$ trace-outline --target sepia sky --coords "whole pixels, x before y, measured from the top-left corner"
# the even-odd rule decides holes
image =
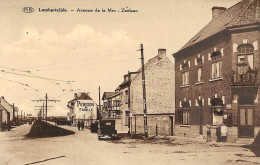
[[[230,7],[241,0],[168,0],[163,1],[159,0],[101,0],[97,1],[89,0],[43,0],[39,1],[33,0],[19,0],[7,1],[1,0],[0,3],[0,37],[0,95],[4,97],[10,104],[14,103],[24,112],[36,115],[38,111],[34,110],[34,106],[43,104],[31,102],[34,99],[43,99],[46,92],[51,99],[60,99],[61,103],[49,103],[55,107],[49,110],[48,115],[65,115],[68,111],[66,106],[68,101],[73,99],[73,93],[78,92],[90,92],[90,96],[98,103],[98,87],[101,86],[101,94],[106,91],[114,91],[117,86],[123,81],[123,75],[130,71],[137,71],[141,66],[139,49],[142,42],[144,45],[144,51],[145,61],[157,55],[158,48],[166,48],[169,59],[173,62],[172,54],[179,50],[183,45],[211,20],[211,7],[216,6]],[[76,12],[77,9],[106,9],[111,8],[116,10],[120,10],[127,7],[138,12],[136,13],[127,13],[117,12],[113,13],[105,12]],[[50,8],[66,8],[69,12],[39,12],[39,8],[43,9]],[[25,7],[34,7],[34,13],[25,13],[21,10]]]

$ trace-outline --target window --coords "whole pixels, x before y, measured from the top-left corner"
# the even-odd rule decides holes
[[[222,55],[220,51],[216,51],[212,53],[210,57],[211,57],[212,62],[211,77],[212,79],[221,78],[222,65],[222,61],[221,59]]]
[[[130,115],[129,117],[129,112],[126,112],[125,121],[125,126],[129,126],[129,121]]]
[[[223,115],[223,109],[220,107],[216,108],[211,109],[213,110],[213,123],[211,124],[215,125],[218,125],[223,123],[224,116]]]
[[[248,68],[248,66],[252,69],[254,69],[253,61],[254,49],[253,45],[249,44],[243,44],[239,46],[238,46],[237,50],[238,58],[238,65],[241,66],[245,66],[245,64]]]
[[[243,44],[239,46],[238,45],[237,51],[239,54],[243,54],[252,53],[254,52],[254,48],[253,45],[249,44]]]
[[[198,69],[198,82],[202,82],[202,68],[200,66]]]
[[[120,110],[120,101],[113,101],[113,110]]]
[[[183,82],[182,85],[188,85],[189,83],[189,71],[184,72],[182,74],[182,78]]]
[[[185,125],[190,124],[190,109],[188,108],[183,108],[183,124],[187,124]]]
[[[126,90],[125,93],[125,103],[128,104],[128,90]]]
[[[215,61],[217,62],[212,62],[212,78],[214,79],[222,77],[221,76],[222,62],[223,61]]]

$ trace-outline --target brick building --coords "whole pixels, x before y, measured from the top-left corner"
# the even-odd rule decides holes
[[[121,117],[121,123],[124,128],[125,128],[124,131],[126,133],[130,133],[130,124],[131,126],[130,119],[130,104],[131,106],[130,95],[131,91],[130,88],[132,80],[134,76],[140,73],[141,72],[128,72],[128,73],[124,75],[124,81],[120,84],[118,89],[119,89],[120,94],[121,98],[121,103],[120,105],[122,114]]]
[[[176,101],[175,134],[179,136],[193,137],[206,136],[205,126],[208,124],[212,125],[212,138],[216,141],[216,126],[224,122],[228,127],[227,141],[234,142],[242,138],[254,138],[259,132],[260,126],[259,99],[259,85],[260,75],[258,74],[260,67],[260,61],[259,50],[260,36],[259,32],[260,26],[260,0],[244,0],[227,9],[222,7],[212,7],[212,20],[197,34],[180,49],[177,53],[173,54],[175,61],[175,85]]]
[[[145,72],[146,94],[147,109],[148,129],[148,136],[163,135],[173,135],[174,111],[175,111],[174,78],[174,65],[166,56],[166,49],[158,49],[158,55],[151,59],[146,62],[144,68]],[[130,115],[131,133],[136,134],[144,134],[143,99],[142,78],[141,69],[139,69],[134,77],[131,78],[131,84],[128,91],[129,99]]]

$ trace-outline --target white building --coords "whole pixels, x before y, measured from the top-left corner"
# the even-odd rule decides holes
[[[89,93],[78,93],[80,94],[75,93],[74,95],[74,99],[68,102],[67,108],[68,107],[70,111],[68,114],[68,119],[73,123],[71,124],[76,125],[79,120],[81,121],[85,121],[87,126],[91,125],[89,124],[97,120],[97,105],[95,101],[87,94]]]

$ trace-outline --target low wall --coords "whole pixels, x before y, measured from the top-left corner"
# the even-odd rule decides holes
[[[170,136],[171,134],[171,122],[170,115],[149,115],[148,117],[147,115],[148,131],[148,135],[151,136]],[[132,119],[132,126],[131,133],[136,134],[144,134],[144,117],[140,115],[141,116],[133,116]]]

